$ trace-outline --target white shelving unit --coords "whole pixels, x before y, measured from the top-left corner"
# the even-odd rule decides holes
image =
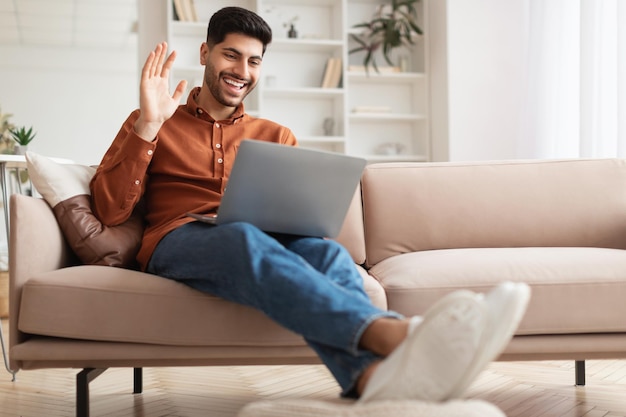
[[[354,24],[369,20],[378,6],[387,0],[194,0],[198,22],[187,22],[175,20],[173,0],[160,0],[160,15],[166,17],[160,26],[152,29],[151,38],[167,39],[170,47],[177,50],[178,57],[172,72],[172,85],[185,78],[190,87],[200,85],[204,69],[199,63],[199,49],[206,36],[207,25],[211,15],[220,8],[227,6],[240,6],[256,11],[269,23],[273,31],[273,41],[269,46],[264,58],[262,76],[257,87],[245,100],[246,111],[252,115],[273,120],[291,128],[302,146],[361,156],[372,162],[387,161],[430,161],[429,77],[426,72],[428,51],[427,0],[417,2],[419,23],[425,34],[409,49],[394,52],[394,62],[404,61],[405,72],[384,73],[349,71],[350,67],[363,65],[363,54],[348,54],[355,45],[349,34],[355,33]],[[338,88],[320,88],[327,61],[330,57],[341,58],[343,64],[341,82]],[[288,38],[289,23],[294,19],[298,38]],[[325,123],[329,119],[333,129],[326,133]],[[379,65],[388,65],[379,55],[376,60]],[[150,0],[139,0],[150,3],[150,7],[157,6]]]

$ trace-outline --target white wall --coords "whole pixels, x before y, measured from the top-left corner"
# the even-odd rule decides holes
[[[470,160],[515,159],[518,139],[519,141],[521,105],[524,82],[526,0],[447,0],[448,96],[448,126],[449,134],[448,151],[450,160]]]
[[[2,112],[13,113],[12,122],[17,125],[33,126],[38,135],[28,147],[34,151],[45,155],[68,158],[80,163],[97,164],[127,116],[138,104],[137,46],[118,50],[108,49],[84,49],[41,47],[0,47],[0,104]]]

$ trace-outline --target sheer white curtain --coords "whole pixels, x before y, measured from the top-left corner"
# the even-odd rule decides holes
[[[529,158],[600,157],[626,157],[626,0],[527,0],[527,48],[525,52],[526,77],[525,84],[525,98],[522,104],[522,130],[518,150],[520,157]]]

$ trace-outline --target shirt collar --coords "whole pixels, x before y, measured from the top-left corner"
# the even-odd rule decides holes
[[[209,115],[207,111],[199,106],[196,101],[196,98],[200,91],[200,87],[195,87],[189,93],[186,105],[187,111],[191,114],[205,119],[212,122],[216,121]],[[236,108],[234,112],[230,118],[220,121],[220,123],[225,124],[234,124],[236,120],[242,118],[245,114],[244,108],[244,104],[240,103]]]

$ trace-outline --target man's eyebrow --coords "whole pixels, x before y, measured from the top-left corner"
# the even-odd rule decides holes
[[[224,47],[223,50],[225,51],[229,51],[239,56],[240,56],[244,55],[237,49],[233,47]],[[262,60],[262,56],[251,56],[250,59],[255,59]]]

